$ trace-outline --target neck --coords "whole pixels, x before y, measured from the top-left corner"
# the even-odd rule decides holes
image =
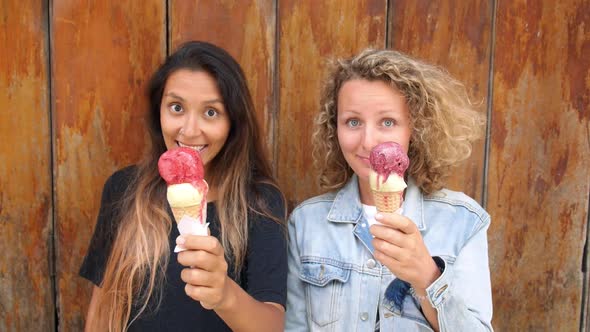
[[[358,178],[358,182],[360,197],[361,203],[367,205],[371,205],[371,206],[375,205],[374,202],[372,193],[368,179],[363,179],[359,177]]]

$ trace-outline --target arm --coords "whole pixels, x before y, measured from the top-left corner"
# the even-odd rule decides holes
[[[189,250],[178,253],[178,262],[186,267],[181,274],[181,279],[186,282],[185,291],[188,296],[201,303],[204,308],[214,310],[233,331],[277,331],[283,329],[284,319],[284,310],[280,304],[260,302],[256,300],[231,279],[227,275],[227,264],[224,257],[224,251],[218,240],[211,236],[197,236],[183,235],[178,238],[177,243],[182,245]],[[261,326],[260,322],[264,320],[265,324]]]
[[[436,264],[427,249],[420,233],[415,224],[409,219],[399,214],[379,213],[375,217],[382,225],[371,226],[370,232],[375,236],[373,243],[375,249],[374,256],[400,279],[409,282],[415,290],[418,297],[424,298],[420,302],[422,312],[434,331],[439,331],[439,322],[437,309],[425,300],[426,288],[434,282],[441,274]]]
[[[493,331],[491,324],[492,314],[492,300],[490,276],[488,260],[487,229],[490,224],[486,224],[468,241],[459,254],[454,264],[447,263],[443,275],[427,288],[428,300],[437,309],[439,318],[440,330],[445,331],[465,330],[472,331]],[[446,290],[436,294],[447,285]]]
[[[288,250],[288,270],[287,287],[288,291],[287,304],[286,331],[309,331],[305,301],[304,286],[299,277],[300,269],[300,259],[296,236],[297,235],[294,221],[292,216],[289,221],[289,227],[288,231],[289,235]]]
[[[397,277],[410,283],[415,290],[424,315],[434,330],[447,331],[463,330],[470,331],[490,331],[492,310],[491,289],[488,261],[487,239],[486,232],[489,222],[484,220],[461,250],[454,264],[445,263],[445,270],[441,275],[423,241],[419,231],[411,220],[401,215],[384,213],[380,216],[376,215],[376,219],[385,225],[375,225],[371,227],[371,232],[374,236],[375,257],[390,269]]]
[[[222,306],[215,309],[216,313],[235,331],[282,331],[284,327],[284,322],[285,310],[282,305],[275,303],[257,301],[232,280],[226,277],[229,283],[228,296],[227,302]],[[264,321],[264,324],[259,323]]]

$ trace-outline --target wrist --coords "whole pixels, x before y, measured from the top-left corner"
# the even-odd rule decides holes
[[[411,285],[416,291],[420,291],[420,293],[426,293],[426,289],[436,281],[443,273],[445,268],[445,264],[443,260],[438,256],[434,256],[429,262],[427,270],[423,275],[424,277],[418,282]]]
[[[216,307],[215,311],[230,311],[234,309],[236,305],[237,300],[236,299],[236,293],[233,288],[238,285],[234,283],[232,279],[226,276],[224,294],[222,299],[218,306]]]

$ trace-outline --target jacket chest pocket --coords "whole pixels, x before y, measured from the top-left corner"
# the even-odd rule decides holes
[[[345,303],[348,299],[346,295],[346,287],[344,287],[350,276],[350,268],[333,264],[322,262],[307,262],[303,261],[301,267],[300,279],[305,282],[305,293],[306,297],[308,314],[313,322],[322,327],[335,322],[341,318],[342,312],[342,307],[347,305]]]

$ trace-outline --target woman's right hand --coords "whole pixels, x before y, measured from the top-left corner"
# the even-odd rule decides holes
[[[370,227],[370,232],[374,236],[373,243],[375,249],[374,255],[382,264],[386,265],[391,272],[401,279],[408,282],[416,289],[425,289],[440,276],[440,272],[429,252],[423,240],[420,232],[414,222],[408,218],[396,213],[383,213],[379,212],[374,218],[383,225],[376,224]]]
[[[182,235],[177,238],[176,243],[183,246],[186,250],[179,253],[177,258],[179,263],[187,267],[181,271],[181,279],[186,283],[185,290],[186,294],[195,300],[200,302],[203,307],[207,309],[222,309],[230,305],[231,299],[229,288],[229,278],[227,274],[228,265],[224,256],[224,250],[217,238],[210,236]]]

